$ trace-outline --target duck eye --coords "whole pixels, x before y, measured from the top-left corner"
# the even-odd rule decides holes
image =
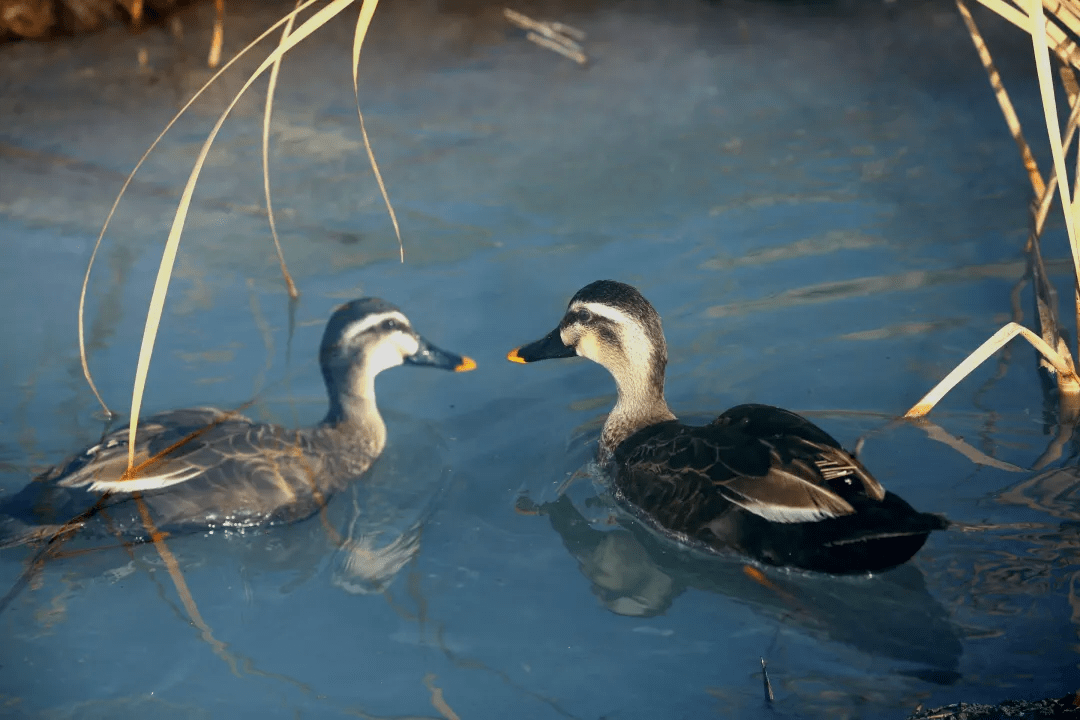
[[[384,331],[391,331],[399,328],[399,323],[394,319],[386,319],[381,324],[381,329]]]
[[[593,320],[593,316],[591,312],[587,309],[580,309],[578,312],[578,317],[579,321],[583,324],[588,324]]]

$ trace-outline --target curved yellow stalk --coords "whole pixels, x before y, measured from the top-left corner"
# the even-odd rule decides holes
[[[360,107],[358,91],[358,70],[361,48],[379,0],[364,0],[360,11],[354,36],[352,60],[352,68],[357,111],[364,144],[378,185],[391,219],[399,245],[400,262],[404,262],[403,244],[398,222],[371,146]]]
[[[954,387],[964,378],[991,355],[1019,334],[1031,343],[1047,360],[1059,375],[1058,384],[1063,392],[1080,392],[1080,382],[1072,365],[1064,359],[1039,336],[1014,321],[1006,325],[982,344],[954,369],[915,405],[905,413],[905,418],[915,418],[924,416]]]
[[[280,26],[293,19],[301,11],[313,4],[318,0],[307,0],[292,12],[275,23],[250,43],[216,72],[174,116],[143,154],[123,184],[107,215],[91,254],[81,288],[78,309],[78,337],[81,363],[84,375],[92,391],[106,413],[110,416],[114,415],[102,398],[93,380],[88,365],[85,343],[85,329],[84,325],[85,303],[89,280],[95,260],[105,234],[122,198],[137,172],[165,135],[194,102],[227,70],[241,57]]]
[[[221,115],[204,143],[183,191],[166,244],[150,301],[136,371],[130,416],[129,435],[129,473],[134,469],[135,439],[143,392],[166,295],[181,236],[197,180],[213,142],[229,114],[246,91],[262,73],[266,71],[275,61],[353,2],[353,0],[334,0],[306,20],[295,32],[286,38],[259,66],[251,75]]]
[[[267,89],[267,98],[264,112],[262,142],[262,155],[264,186],[264,192],[267,209],[268,220],[280,266],[290,297],[295,300],[299,297],[299,293],[289,272],[282,251],[276,227],[272,206],[269,169],[268,149],[274,90],[275,92],[281,61],[280,57],[272,66]],[[281,42],[284,42],[291,32],[295,18],[295,11],[289,17],[282,34]],[[296,1],[296,8],[300,6],[300,0]]]
[[[1046,123],[1057,177],[1058,189],[1064,210],[1067,231],[1074,262],[1074,282],[1080,284],[1080,248],[1075,227],[1075,208],[1072,201],[1065,161],[1050,64],[1049,51],[1046,35],[1047,31],[1045,15],[1041,1],[1031,2],[1031,28],[1036,66]]]

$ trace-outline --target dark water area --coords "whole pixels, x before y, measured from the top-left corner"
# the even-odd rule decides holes
[[[972,350],[1010,319],[1035,322],[1024,257],[1030,185],[956,8],[938,3],[641,2],[530,3],[514,9],[585,30],[586,68],[527,41],[494,4],[387,2],[378,9],[361,58],[360,87],[367,128],[403,230],[405,264],[362,146],[348,68],[355,14],[341,17],[288,55],[281,72],[270,135],[271,182],[285,256],[303,295],[290,308],[265,220],[260,157],[263,81],[238,106],[210,155],[194,197],[149,377],[143,413],[210,404],[292,427],[317,423],[327,407],[316,351],[327,316],[344,300],[374,294],[399,305],[430,341],[476,358],[477,371],[453,375],[404,366],[380,375],[376,384],[390,443],[371,473],[308,521],[262,533],[176,535],[166,540],[190,595],[185,598],[157,549],[75,538],[20,587],[33,550],[0,550],[0,593],[16,587],[0,616],[0,716],[27,718],[161,717],[570,718],[902,718],[920,705],[1060,697],[1080,687],[1080,474],[1074,440],[1061,437],[1030,346],[1015,344],[968,377],[922,424],[892,422]],[[667,399],[679,417],[702,423],[738,402],[774,403],[805,414],[850,448],[864,438],[860,458],[890,492],[953,521],[903,567],[871,576],[837,578],[766,568],[676,549],[615,509],[590,459],[616,388],[601,367],[579,360],[524,367],[506,362],[505,351],[552,329],[578,287],[608,276],[636,285],[663,316],[669,351]],[[0,374],[0,501],[102,434],[103,420],[80,370],[75,319],[82,274],[104,217],[126,174],[175,111],[204,81],[213,7],[196,6],[138,35],[121,28],[57,42],[0,45]],[[229,74],[169,134],[130,187],[100,251],[86,303],[89,363],[111,406],[126,411],[148,299],[177,200],[203,138],[243,78]],[[1044,172],[1049,168],[1029,36],[974,8]],[[228,2],[226,57],[292,5]],[[1043,247],[1053,281],[1066,299],[1072,270],[1059,210],[1053,211]],[[766,659],[775,701],[763,701],[761,657]]]

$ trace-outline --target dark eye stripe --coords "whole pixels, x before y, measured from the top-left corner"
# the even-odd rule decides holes
[[[601,323],[597,323],[597,333],[603,341],[610,345],[618,345],[619,343],[618,335],[612,323],[606,321]]]

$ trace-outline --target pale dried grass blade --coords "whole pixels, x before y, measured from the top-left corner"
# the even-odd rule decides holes
[[[1080,50],[1062,28],[1054,24],[1046,25],[1046,34],[1050,40],[1053,51],[1063,63],[1075,66],[1080,66]],[[1032,28],[1032,22],[1025,13],[1001,0],[977,0],[983,5],[1014,25],[1024,31],[1030,33]],[[1080,31],[1080,27],[1073,25],[1073,31]]]
[[[905,418],[915,418],[924,416],[954,387],[965,377],[995,352],[1019,334],[1029,341],[1051,364],[1059,376],[1059,387],[1064,393],[1068,387],[1074,388],[1073,392],[1080,392],[1080,381],[1070,363],[1065,360],[1039,336],[1017,323],[1008,323],[973,352],[941,381],[914,406],[905,413]]]
[[[1080,96],[1080,82],[1077,81],[1076,75],[1071,67],[1066,65],[1062,65],[1058,68],[1060,78],[1068,96],[1068,105],[1075,106],[1077,97]]]
[[[536,44],[551,50],[584,66],[588,63],[588,59],[581,44],[587,37],[585,32],[577,28],[553,21],[549,22],[535,20],[523,14],[505,7],[503,11],[504,16],[508,21],[522,29],[526,30],[526,39]]]
[[[354,35],[352,58],[352,68],[357,112],[364,145],[375,177],[392,222],[399,245],[400,262],[404,262],[403,243],[396,214],[389,197],[367,133],[363,115],[361,111],[358,90],[358,74],[359,60],[363,43],[379,0],[363,0]]]
[[[978,54],[987,74],[1010,132],[1020,151],[1023,163],[1028,173],[1036,196],[1040,196],[1044,193],[1045,184],[1030,148],[1024,138],[1019,120],[986,44],[964,0],[956,0],[957,7],[963,18]]]
[[[1036,0],[1033,4],[1031,33],[1037,72],[1048,134],[1057,178],[1059,195],[1062,203],[1074,266],[1075,309],[1078,329],[1080,329],[1080,246],[1075,225],[1077,209],[1071,197],[1061,135],[1060,123],[1057,111],[1047,39],[1047,24],[1041,0]],[[1076,392],[1075,388],[1064,388],[1065,377],[1059,376],[1058,382],[1062,392]]]
[[[262,148],[262,155],[264,190],[268,219],[282,274],[290,297],[295,300],[299,297],[299,293],[287,268],[276,227],[272,204],[268,152],[269,138],[272,113],[273,98],[276,87],[281,61],[280,57],[271,67],[267,91],[267,96],[263,121]],[[296,16],[295,12],[289,16],[282,33],[281,43],[285,40],[291,31]],[[294,8],[298,8],[301,0],[297,0]]]
[[[193,95],[167,124],[160,134],[148,147],[124,182],[106,217],[91,254],[81,287],[78,310],[78,338],[81,363],[85,379],[106,414],[111,417],[116,416],[106,404],[97,389],[88,366],[85,342],[85,303],[89,280],[96,257],[108,228],[121,200],[136,174],[152,152],[168,132],[198,98],[225,72],[252,48],[299,12],[314,4],[317,0],[307,0],[292,12],[275,23],[250,43],[222,67]]]
[[[249,87],[264,72],[281,56],[351,4],[354,0],[334,0],[306,20],[295,32],[281,42],[251,75],[223,112],[203,144],[180,200],[162,257],[148,310],[135,376],[129,427],[129,470],[134,467],[135,439],[143,392],[159,324],[181,236],[197,180],[213,142],[229,114]]]
[[[1004,19],[1026,32],[1030,32],[1031,24],[1026,13],[1007,3],[1002,0],[977,0],[983,5],[997,14]]]
[[[543,35],[530,31],[526,33],[526,39],[538,45],[553,51],[583,66],[588,63],[588,57],[582,52]]]
[[[1043,193],[1032,203],[1033,223],[1025,250],[1028,254],[1036,301],[1039,323],[1039,330],[1043,338],[1051,347],[1055,347],[1066,361],[1072,365],[1072,357],[1066,344],[1062,339],[1057,309],[1057,294],[1049,280],[1041,253],[1040,238],[1058,185],[1056,169],[1052,169]],[[1075,137],[1080,116],[1080,104],[1075,104],[1072,110],[1067,124],[1064,145],[1066,152]],[[1040,357],[1040,364],[1048,370],[1053,370],[1045,359]]]
[[[1074,262],[1075,280],[1080,283],[1080,248],[1075,227],[1076,220],[1067,173],[1050,63],[1046,20],[1041,1],[1032,2],[1033,9],[1031,33],[1034,47],[1035,59],[1047,130],[1049,136],[1057,179],[1059,192],[1065,212],[1066,227]]]
[[[224,0],[215,0],[215,19],[212,38],[207,63],[211,69],[216,68],[220,62],[223,45],[224,17]]]

